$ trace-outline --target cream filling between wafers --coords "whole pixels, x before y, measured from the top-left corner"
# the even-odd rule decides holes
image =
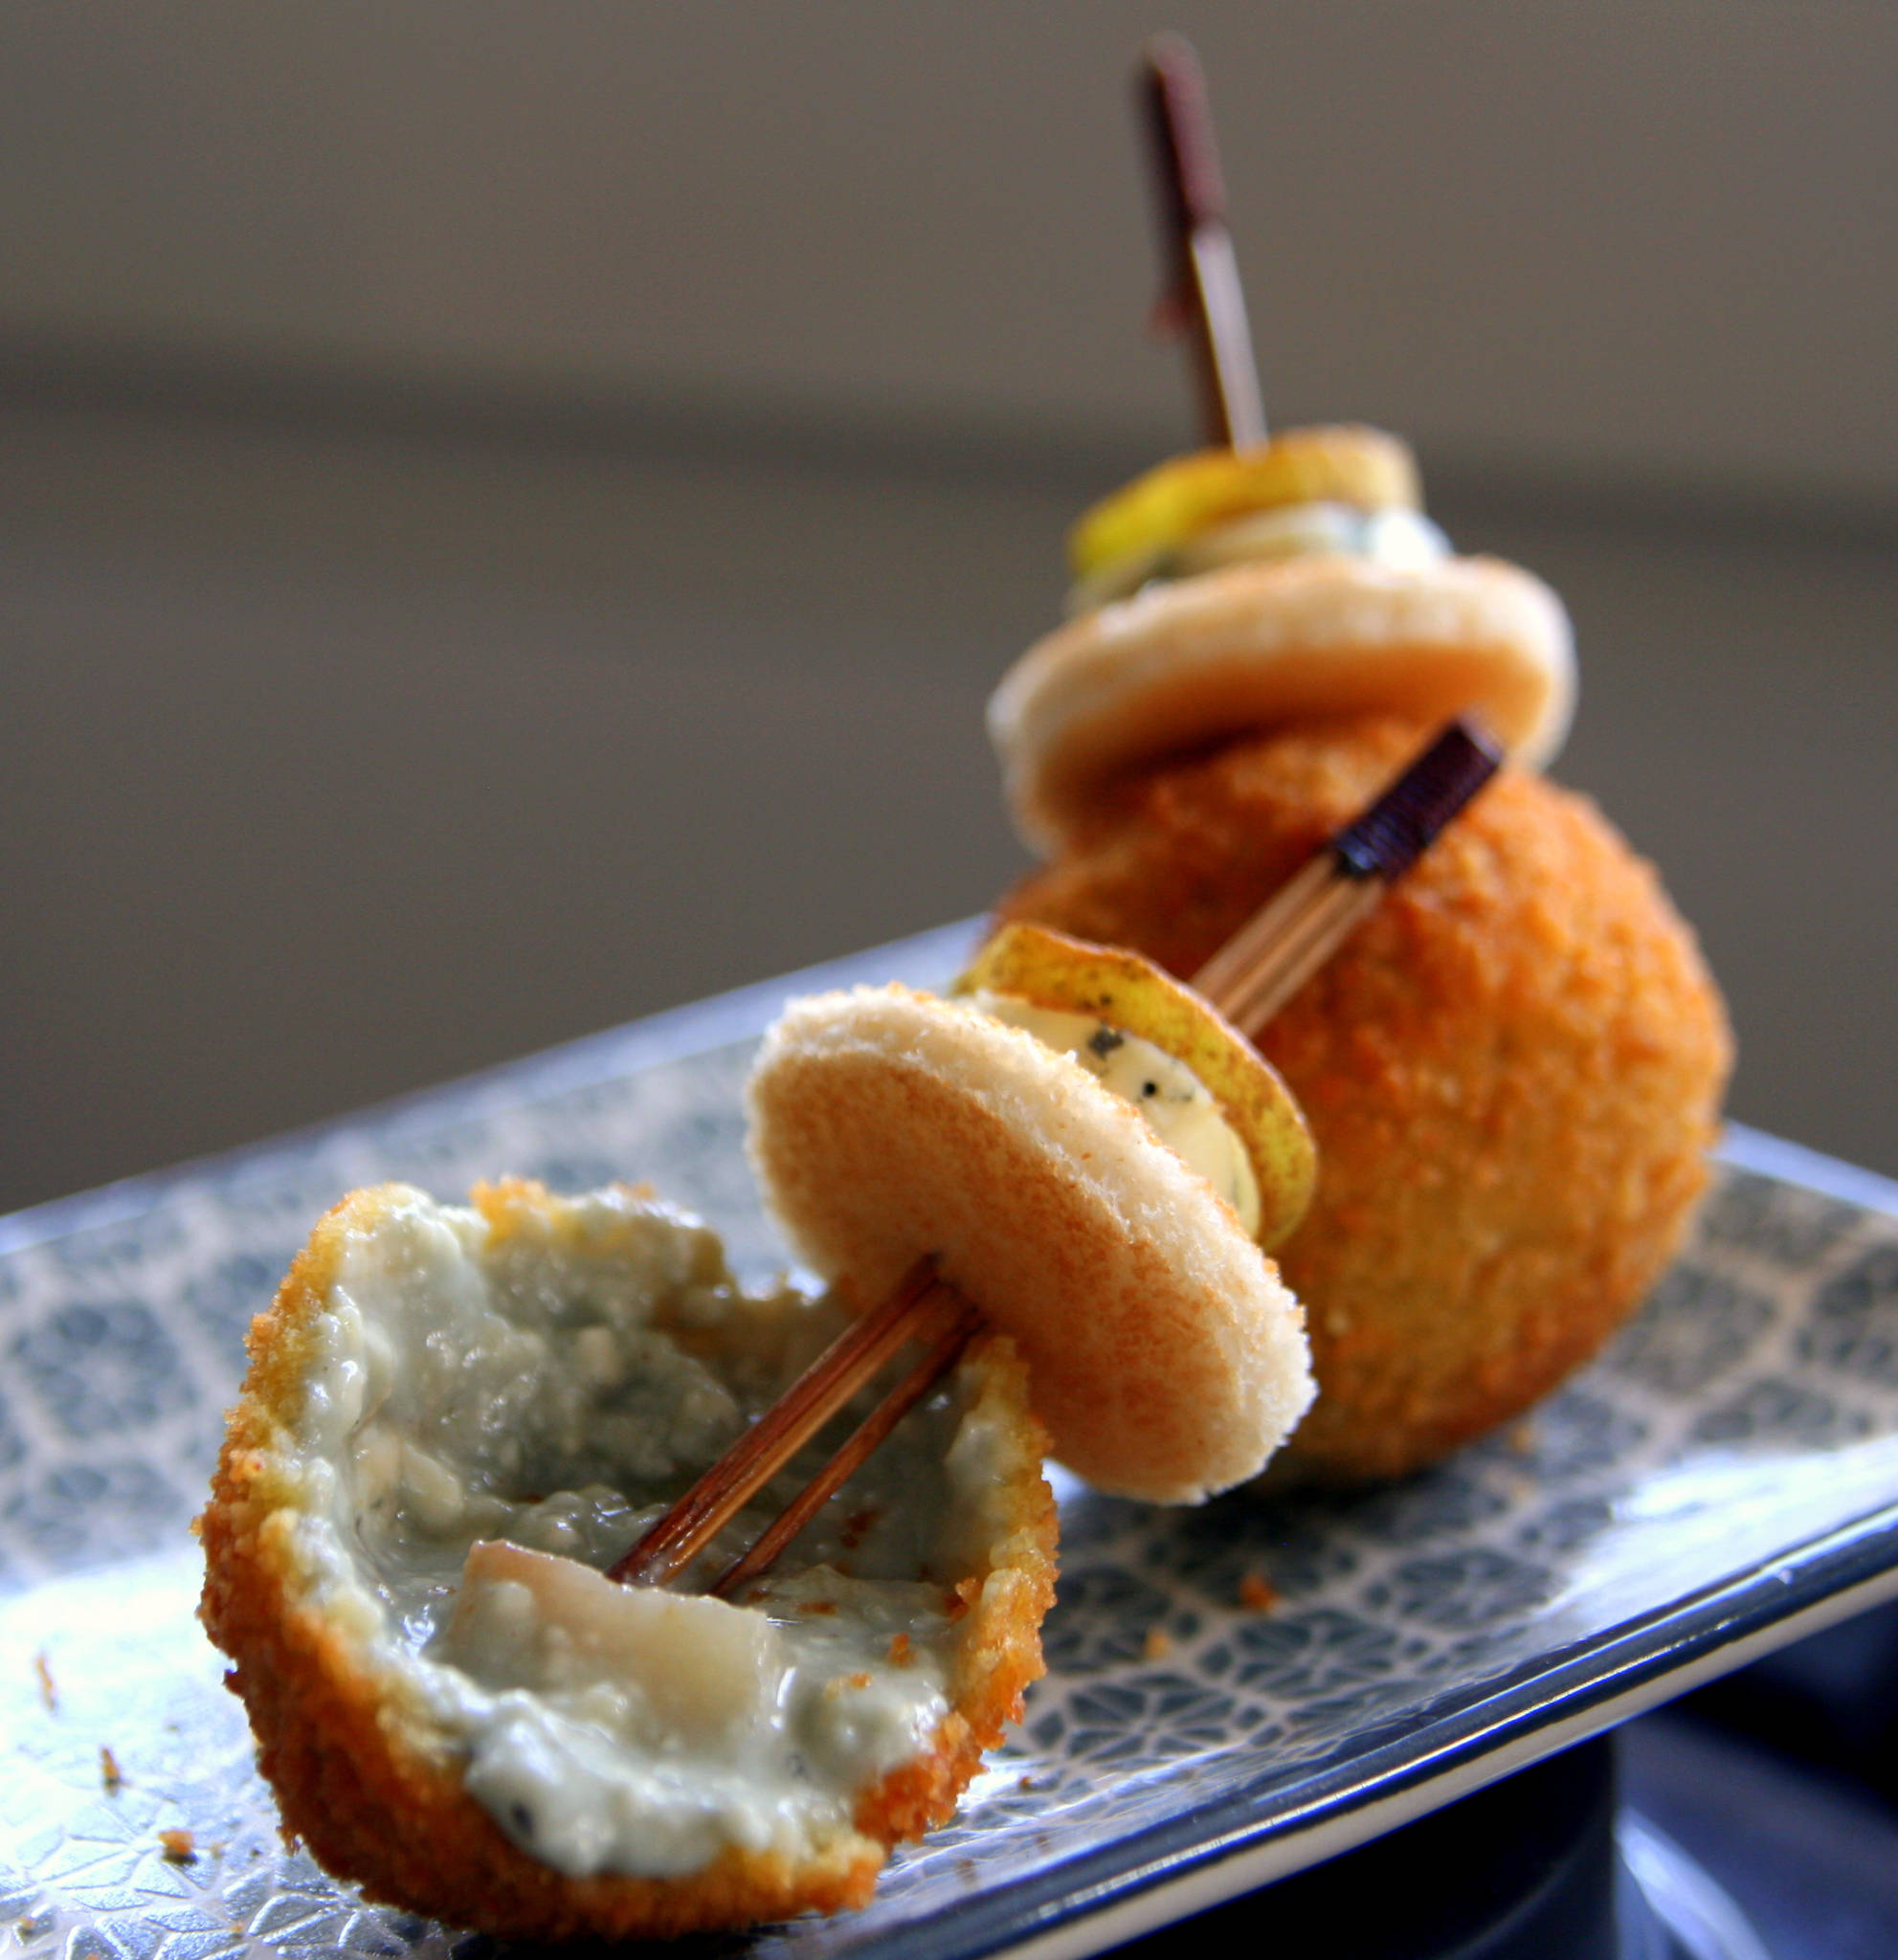
[[[1451,555],[1449,542],[1440,528],[1419,512],[1400,506],[1371,512],[1341,503],[1319,501],[1252,511],[1212,525],[1175,546],[1129,553],[1075,581],[1066,597],[1063,610],[1070,618],[1128,596],[1150,584],[1177,580],[1241,563],[1278,561],[1317,554],[1349,555],[1398,569],[1423,568]]]
[[[1236,1213],[1246,1236],[1257,1237],[1261,1218],[1261,1195],[1250,1153],[1225,1118],[1217,1101],[1187,1065],[1148,1039],[1130,1035],[1091,1014],[1047,1008],[1015,995],[980,991],[957,996],[957,1001],[1034,1036],[1046,1046],[1071,1057],[1106,1088],[1140,1112],[1157,1139],[1201,1175]]]

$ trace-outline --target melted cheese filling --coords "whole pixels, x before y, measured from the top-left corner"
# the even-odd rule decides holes
[[[929,1747],[949,1706],[959,1580],[987,1570],[1003,1443],[949,1385],[913,1412],[743,1604],[611,1584],[601,1573],[837,1333],[841,1311],[789,1291],[759,1298],[739,1290],[711,1234],[623,1192],[604,1192],[566,1208],[578,1229],[494,1236],[477,1212],[437,1207],[420,1193],[351,1246],[329,1298],[291,1462],[301,1486],[300,1547],[317,1603],[384,1680],[389,1705],[460,1761],[466,1787],[518,1847],[565,1874],[683,1875],[729,1846],[796,1856],[849,1824],[865,1786]],[[822,1460],[816,1448],[768,1487],[694,1569],[709,1580]]]
[[[1047,1046],[1070,1056],[1108,1089],[1140,1112],[1155,1135],[1205,1179],[1234,1210],[1247,1236],[1257,1236],[1261,1216],[1260,1191],[1250,1154],[1224,1116],[1219,1103],[1188,1066],[1150,1041],[1116,1029],[1093,1015],[1040,1007],[1022,998],[985,991],[964,996],[967,1005],[1032,1035]]]
[[[1419,512],[1402,507],[1371,512],[1339,503],[1314,502],[1248,512],[1202,530],[1176,546],[1132,553],[1105,565],[1073,584],[1064,604],[1068,616],[1076,616],[1130,595],[1150,583],[1182,579],[1233,565],[1327,553],[1360,557],[1396,568],[1418,568],[1449,556],[1449,544],[1441,529]]]

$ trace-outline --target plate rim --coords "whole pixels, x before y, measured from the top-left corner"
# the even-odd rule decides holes
[[[1547,1649],[1494,1679],[1452,1687],[1388,1726],[1399,1731],[1341,1760],[1338,1749],[1290,1771],[1266,1770],[1210,1801],[886,1927],[838,1924],[836,1955],[969,1960],[1013,1949],[1038,1960],[1073,1960],[1301,1869],[1443,1804],[1704,1680],[1898,1590],[1898,1495],[1729,1577],[1565,1647]],[[971,917],[682,1005],[275,1136],[0,1216],[0,1256],[153,1212],[191,1189],[225,1190],[370,1127],[386,1138],[752,1039],[771,1021],[789,993],[894,979],[933,986],[955,969],[984,925]],[[1898,1182],[1742,1124],[1728,1124],[1713,1155],[1728,1168],[1898,1218]]]
[[[1552,1665],[1542,1656],[1468,1693],[1446,1695],[1371,1753],[1311,1771],[1309,1797],[1268,1817],[1247,1815],[1284,1787],[1264,1775],[1186,1815],[1157,1821],[907,1924],[838,1944],[838,1954],[870,1955],[900,1947],[904,1960],[970,1960],[1020,1948],[1047,1960],[1076,1960],[1144,1928],[1112,1924],[1140,1899],[1227,1865],[1231,1882],[1198,1886],[1190,1908],[1154,1917],[1148,1925],[1165,1925],[1336,1855],[1753,1659],[1898,1592],[1898,1497],[1797,1548],[1699,1592],[1685,1612],[1678,1602],[1627,1622],[1606,1641],[1577,1641]],[[1394,1814],[1356,1833],[1349,1821],[1388,1805]],[[1262,1859],[1257,1854],[1304,1839],[1306,1855]],[[1054,1939],[1099,1916],[1102,1936]],[[1435,1729],[1440,1736],[1418,1752],[1415,1739]]]
[[[194,1184],[223,1185],[265,1168],[277,1158],[306,1152],[368,1123],[394,1125],[474,1109],[503,1091],[552,1094],[568,1082],[593,1079],[605,1067],[626,1070],[665,1058],[677,1059],[762,1034],[790,993],[896,979],[916,985],[941,984],[972,947],[988,921],[972,915],[884,943],[739,986],[327,1118],[0,1215],[0,1258],[78,1230],[94,1228],[154,1207],[176,1190]],[[1712,1152],[1715,1160],[1888,1215],[1898,1216],[1898,1180],[1738,1122],[1729,1120]]]

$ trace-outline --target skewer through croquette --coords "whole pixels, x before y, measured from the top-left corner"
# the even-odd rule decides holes
[[[1306,1305],[1319,1398],[1279,1460],[1287,1474],[1350,1481],[1396,1476],[1435,1459],[1528,1406],[1598,1348],[1640,1302],[1679,1247],[1703,1183],[1732,1049],[1724,1008],[1695,942],[1646,866],[1586,799],[1507,767],[1262,1035],[1259,1044],[1302,1102],[1320,1149],[1317,1198],[1278,1257],[1285,1280]],[[1135,947],[1182,977],[1194,973],[1313,851],[1424,746],[1430,730],[1401,718],[1359,718],[1264,731],[1123,783],[1066,854],[1010,892],[998,914]]]

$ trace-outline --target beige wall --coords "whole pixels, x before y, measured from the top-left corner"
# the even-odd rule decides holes
[[[1186,432],[1179,364],[1138,339],[1152,260],[1124,84],[1147,14],[1115,4],[1030,8],[126,4],[0,8],[0,1209],[310,1120],[625,1017],[979,908],[1017,868],[980,730],[981,700],[1006,661],[1055,615],[1061,531],[1080,504]],[[1583,713],[1560,766],[1660,860],[1728,986],[1742,1038],[1736,1114],[1898,1174],[1897,919],[1884,859],[1898,826],[1898,442],[1888,361],[1898,326],[1898,8],[1396,0],[1391,5],[1176,8],[1209,57],[1273,412],[1378,417],[1421,438],[1434,507],[1463,545],[1520,555],[1566,593],[1583,649]]]
[[[878,422],[1024,430],[1150,448],[1176,435],[1185,414],[1177,372],[1137,339],[1150,260],[1124,82],[1139,36],[1168,18],[1195,36],[1211,67],[1272,408],[1286,419],[1351,413],[1406,428],[1437,457],[1898,500],[1898,8],[1713,0],[1463,0],[1324,6],[1183,0],[1163,13],[1108,0],[1045,5],[629,6],[146,4],[0,10],[0,338],[133,348],[161,344],[690,399],[815,407]]]

